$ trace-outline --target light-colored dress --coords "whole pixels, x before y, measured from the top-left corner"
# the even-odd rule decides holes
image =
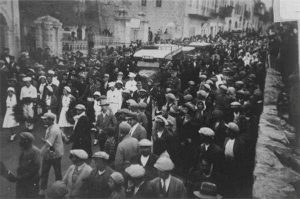
[[[14,111],[13,109],[17,104],[17,100],[15,95],[11,95],[13,96],[11,97],[8,96],[6,100],[6,111],[3,123],[3,128],[12,128],[18,126],[19,126],[19,124],[15,119]]]
[[[62,100],[62,106],[61,111],[59,117],[58,125],[61,127],[72,127],[73,125],[67,121],[67,117],[66,114],[69,109],[69,108],[71,101],[71,96],[67,96],[63,95]]]
[[[121,91],[120,91],[116,89],[113,91],[111,90],[107,91],[107,102],[108,102],[111,109],[114,115],[120,108],[121,110],[122,102],[122,95]]]

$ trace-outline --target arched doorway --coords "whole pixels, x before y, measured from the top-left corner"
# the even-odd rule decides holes
[[[8,27],[7,22],[4,16],[0,13],[0,56],[2,53],[4,48],[7,47],[8,47]],[[6,92],[7,84],[7,74],[3,72],[1,72],[0,75],[0,92],[1,94]],[[0,106],[0,116],[2,116],[4,115],[5,109],[5,103],[6,95],[1,95],[0,100],[1,105]],[[0,118],[0,119],[3,118],[3,117]]]
[[[8,27],[7,22],[4,16],[0,13],[0,52],[2,52],[3,48],[8,47],[8,33],[7,35]]]

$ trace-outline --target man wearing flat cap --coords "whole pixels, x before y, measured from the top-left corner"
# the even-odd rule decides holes
[[[149,191],[149,187],[148,183],[145,179],[145,171],[144,167],[138,164],[131,164],[130,166],[125,169],[125,173],[129,176],[128,183],[126,191],[126,196],[130,198],[148,198],[150,195]]]
[[[151,152],[151,148],[153,144],[150,140],[146,139],[141,139],[143,140],[139,141],[139,154],[135,156],[131,159],[131,163],[134,164],[138,164],[142,165],[145,169],[146,173],[145,176],[147,180],[150,180],[157,176],[156,173],[154,166],[155,163],[158,158],[159,157]]]
[[[103,79],[101,87],[102,88],[101,91],[102,94],[106,94],[109,89],[108,83],[110,78],[109,74],[105,73]]]
[[[98,143],[99,141],[99,144],[100,150],[104,150],[104,145],[107,138],[107,136],[104,131],[105,128],[112,128],[116,129],[117,125],[117,120],[115,116],[109,108],[109,104],[106,100],[102,100],[100,104],[101,108],[101,112],[97,117],[96,123],[95,128],[96,126],[97,131],[95,135],[94,145]]]
[[[174,164],[170,158],[168,157],[160,157],[156,162],[154,166],[157,169],[158,173],[158,177],[154,179],[149,182],[149,190],[152,198],[186,198],[186,191],[183,181],[171,175],[170,173],[174,168]]]
[[[52,113],[48,112],[43,115],[42,118],[45,126],[47,127],[45,137],[43,141],[44,141],[44,145],[41,149],[42,156],[42,160],[41,183],[41,189],[39,195],[45,195],[45,191],[47,188],[48,178],[51,167],[53,166],[54,171],[56,180],[61,180],[62,178],[61,167],[61,160],[64,153],[63,134],[59,126],[55,123],[56,119],[56,115]],[[66,141],[66,137],[64,136],[64,137]]]
[[[179,92],[181,89],[181,80],[177,75],[178,71],[177,73],[177,70],[172,70],[170,71],[171,75],[167,80],[166,83],[167,83],[167,87],[171,88],[175,93]]]
[[[137,90],[135,90],[132,94],[133,99],[136,101],[138,101],[140,96],[139,93],[142,89],[144,90],[142,86],[142,82],[141,81],[137,81],[136,88],[137,86]]]
[[[83,197],[84,193],[83,186],[83,184],[85,180],[90,174],[92,170],[92,168],[87,164],[85,162],[88,158],[88,153],[81,149],[74,149],[70,151],[70,155],[69,157],[72,162],[72,164],[67,170],[62,180],[67,186],[68,192],[67,198],[78,198]]]
[[[137,139],[137,140],[141,140],[142,139],[147,138],[147,132],[145,128],[138,122],[138,114],[136,113],[130,113],[127,117],[128,122],[131,126],[131,128],[129,134],[131,136]]]
[[[223,111],[227,111],[229,107],[230,103],[230,99],[227,94],[227,86],[223,84],[219,86],[219,88],[216,93],[215,98],[215,108]]]
[[[94,162],[96,166],[96,168],[92,170],[91,175],[90,173],[89,177],[84,180],[82,189],[84,192],[84,198],[106,198],[110,196],[111,192],[107,183],[110,177],[110,176],[113,172],[112,168],[108,165],[109,156],[106,152],[102,151],[97,151],[99,152],[94,153],[92,157]]]
[[[198,153],[197,153],[199,157],[198,156],[197,160],[200,160],[201,157],[206,157],[215,165],[215,169],[218,171],[221,171],[222,169],[223,164],[224,160],[224,154],[221,148],[216,144],[215,143],[215,133],[211,128],[205,127],[203,127],[199,129],[200,138],[201,142],[200,148]]]
[[[226,137],[224,144],[224,150],[225,158],[224,167],[224,171],[229,177],[230,175],[230,180],[227,180],[226,187],[229,192],[233,193],[237,193],[241,192],[243,186],[248,181],[244,179],[248,178],[247,174],[250,167],[251,163],[249,165],[249,160],[247,160],[247,156],[249,155],[249,151],[247,149],[249,146],[249,142],[246,141],[245,133],[240,135],[240,128],[235,122],[231,122],[226,125],[227,126]]]
[[[140,102],[138,105],[138,109],[137,113],[138,113],[137,117],[138,121],[146,130],[148,133],[150,130],[147,116],[145,112],[146,111],[147,105],[145,102]]]
[[[194,81],[189,81],[188,84],[188,88],[184,90],[183,94],[186,95],[190,94],[191,95],[194,97],[196,97],[196,91],[197,93],[195,83]]]
[[[85,112],[86,110],[85,106],[82,104],[78,104],[75,106],[76,112],[77,113],[74,117],[75,124],[74,125],[73,130],[73,134],[72,134],[69,139],[73,144],[72,149],[82,149],[86,151],[91,158],[92,152],[92,147],[90,130],[91,126],[90,122]]]
[[[176,99],[175,95],[172,93],[167,93],[165,96],[166,100],[166,104],[163,106],[166,106],[168,111],[169,111],[172,106],[177,105],[175,103]]]
[[[39,149],[35,147],[32,143],[34,141],[34,137],[31,133],[27,132],[21,132],[20,135],[20,140],[19,144],[21,148],[21,153],[19,157],[19,162],[16,175],[11,172],[11,171],[6,169],[5,165],[1,161],[0,166],[1,175],[11,182],[16,182],[16,198],[34,198],[38,196],[39,186],[39,179],[40,161],[41,163],[40,157],[40,153]]]
[[[123,171],[125,164],[131,163],[130,162],[130,160],[138,154],[138,140],[135,138],[130,136],[129,131],[130,133],[131,126],[126,122],[121,122],[119,125],[119,133],[121,142],[118,144],[116,153],[115,162],[115,166],[116,170],[121,171]]]

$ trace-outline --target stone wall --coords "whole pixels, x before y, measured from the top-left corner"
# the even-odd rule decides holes
[[[300,172],[299,165],[300,161],[300,157],[293,154],[291,147],[293,142],[295,141],[295,134],[293,128],[286,123],[285,121],[278,117],[276,105],[278,95],[282,86],[281,76],[278,72],[272,69],[268,69],[266,79],[264,99],[264,109],[260,119],[259,130],[259,134],[256,149],[256,163],[254,173],[253,198],[276,198],[280,199],[287,198],[297,198],[296,191],[300,191],[294,188],[299,188],[300,176],[298,172]]]
[[[143,13],[145,16],[145,20],[148,20],[148,25],[155,34],[159,29],[164,32],[170,24],[175,24],[175,29],[172,35],[173,38],[178,38],[182,37],[183,33],[183,27],[185,11],[185,0],[172,0],[166,1],[162,0],[161,7],[156,7],[156,0],[150,0],[146,1],[146,6],[141,6],[141,0],[135,1],[117,1],[119,8],[125,9],[128,13],[128,18],[137,18],[140,13]]]
[[[3,36],[4,44],[0,41],[0,46],[1,48],[8,47],[10,50],[10,54],[16,56],[18,56],[20,52],[20,31],[19,10],[19,1],[15,0],[0,0],[0,16],[4,18],[6,27],[5,27],[4,31],[2,31],[0,29],[1,39]],[[2,50],[3,49],[0,49],[0,54]],[[0,26],[2,25],[4,24],[0,24]]]

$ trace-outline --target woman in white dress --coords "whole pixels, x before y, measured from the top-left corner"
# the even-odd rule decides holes
[[[19,126],[19,124],[16,120],[15,117],[14,108],[17,104],[17,99],[15,94],[15,90],[13,87],[9,87],[7,90],[8,95],[6,101],[6,111],[2,127],[10,130],[11,135],[10,137],[10,141],[13,141],[16,135],[15,131],[14,133],[15,127]]]
[[[116,89],[115,88],[115,82],[110,82],[109,84],[110,90],[107,91],[107,100],[110,105],[109,107],[110,107],[114,115],[120,108],[121,110],[122,102],[122,92]]]
[[[71,91],[70,87],[66,86],[65,86],[63,90],[63,94],[61,100],[61,110],[59,116],[58,124],[61,128],[65,134],[69,136],[72,131],[73,124],[70,123],[67,119],[67,112],[69,109],[71,103],[74,99],[74,98],[71,94],[70,95]]]

